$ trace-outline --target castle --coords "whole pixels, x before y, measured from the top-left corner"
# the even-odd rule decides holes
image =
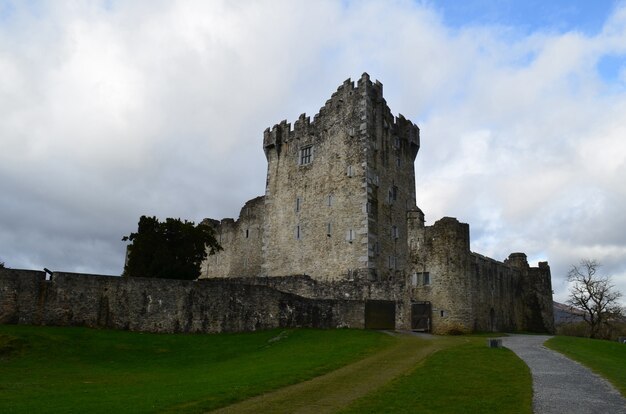
[[[0,269],[0,323],[100,327],[156,332],[200,332],[211,333],[297,327],[402,329],[447,333],[479,331],[519,331],[554,332],[550,269],[546,261],[530,268],[524,253],[512,253],[503,263],[470,251],[469,226],[449,216],[426,227],[423,213],[416,205],[414,162],[420,146],[419,127],[401,116],[394,117],[384,99],[382,84],[364,74],[356,84],[347,79],[312,120],[303,115],[292,126],[285,121],[264,132],[263,146],[268,163],[265,195],[246,202],[237,220],[205,220],[213,226],[224,250],[204,260],[201,278],[195,281],[82,274],[32,270]]]
[[[365,326],[426,330],[434,332],[512,330],[550,332],[554,330],[550,270],[547,262],[540,262],[538,267],[530,267],[523,253],[513,253],[503,263],[471,252],[468,225],[448,216],[426,227],[423,213],[416,205],[414,162],[420,147],[420,129],[401,115],[393,116],[383,97],[383,85],[364,74],[355,84],[349,78],[332,95],[312,121],[303,113],[292,127],[286,120],[264,132],[263,147],[268,164],[265,195],[248,201],[242,209],[238,219],[206,220],[215,230],[224,250],[206,259],[202,266],[202,279],[228,278],[234,283],[261,285],[315,299],[352,299],[365,301]]]

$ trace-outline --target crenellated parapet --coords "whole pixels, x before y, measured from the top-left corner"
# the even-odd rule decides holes
[[[403,115],[399,114],[394,125],[397,130],[397,133],[401,140],[403,140],[407,142],[412,155],[413,160],[415,159],[419,150],[420,146],[420,132],[419,127],[409,120],[406,119]]]
[[[400,114],[395,118],[383,97],[383,84],[378,81],[372,82],[368,74],[364,73],[356,83],[349,78],[343,82],[320,109],[311,122],[310,117],[303,113],[293,125],[285,120],[268,128],[264,132],[263,147],[267,158],[271,151],[275,151],[277,156],[281,156],[283,146],[294,140],[307,139],[314,141],[329,130],[329,125],[340,119],[344,120],[348,117],[353,117],[347,132],[350,136],[365,137],[373,135],[377,122],[393,136],[406,143],[414,160],[419,150],[420,144],[419,128],[412,122]],[[376,108],[380,108],[381,114],[376,118]]]

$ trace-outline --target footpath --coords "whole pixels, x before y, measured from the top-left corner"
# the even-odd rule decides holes
[[[285,407],[289,407],[289,412],[302,414],[307,413],[333,413],[347,406],[358,398],[362,397],[384,385],[394,378],[412,370],[416,364],[438,350],[446,347],[446,341],[433,341],[406,334],[394,334],[398,339],[397,343],[386,349],[369,357],[326,374],[301,383],[296,384],[225,407],[211,413],[276,413],[283,412]]]
[[[607,381],[594,373],[589,369],[557,352],[547,348],[542,344],[552,336],[534,335],[512,335],[503,338],[503,345],[517,354],[529,367],[532,375],[533,383],[533,410],[535,414],[598,414],[602,413],[621,414],[626,414],[626,399]]]

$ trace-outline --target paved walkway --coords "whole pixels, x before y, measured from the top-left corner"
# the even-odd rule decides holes
[[[533,380],[533,410],[535,414],[559,414],[563,413],[574,414],[597,414],[601,413],[626,414],[626,399],[607,381],[592,372],[587,368],[558,353],[543,346],[543,343],[551,336],[521,335],[514,335],[503,338],[503,345],[515,352],[530,368]]]

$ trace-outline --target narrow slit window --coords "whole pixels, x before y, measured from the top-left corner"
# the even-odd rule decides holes
[[[331,223],[327,223],[326,230],[328,231],[326,232],[328,237],[331,237],[332,233],[332,225]]]
[[[355,236],[355,231],[353,229],[349,229],[347,233],[347,234],[346,238],[348,242],[352,243],[353,240],[354,242]]]
[[[296,233],[295,235],[297,240],[300,240],[302,235],[301,232],[301,230],[300,225],[297,225],[296,228]]]
[[[301,208],[301,198],[297,196],[295,206],[295,210],[296,212],[300,212]]]

